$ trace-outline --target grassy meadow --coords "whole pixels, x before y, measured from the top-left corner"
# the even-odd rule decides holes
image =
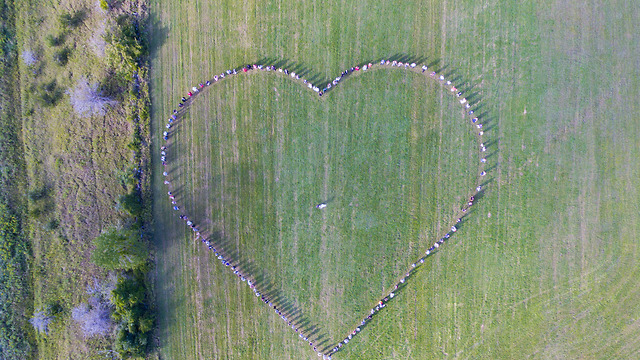
[[[640,10],[628,1],[598,3],[493,1],[370,3],[320,2],[155,1],[151,2],[153,126],[156,152],[166,118],[189,87],[229,68],[248,63],[281,61],[311,79],[330,79],[354,64],[386,57],[414,56],[440,69],[474,97],[487,127],[489,186],[460,231],[412,277],[406,289],[333,359],[510,358],[633,359],[640,351],[640,309],[638,280],[638,176],[640,171],[636,96],[640,95],[638,57],[640,41],[634,31]],[[236,254],[275,292],[332,343],[341,339],[428,244],[445,231],[476,180],[478,155],[471,129],[454,99],[421,75],[391,70],[375,70],[349,78],[322,98],[281,75],[251,74],[227,79],[200,94],[177,125],[169,150],[170,171],[179,201],[205,232]],[[154,164],[156,195],[155,216],[158,325],[157,341],[162,359],[303,359],[318,358],[302,340],[186,232],[166,199],[160,165]],[[330,205],[321,212],[313,207],[324,200]]]
[[[111,226],[125,226],[131,219],[118,204],[118,197],[127,193],[135,162],[141,156],[134,153],[135,147],[130,146],[137,124],[127,119],[137,105],[125,91],[128,79],[123,80],[105,52],[110,49],[104,39],[107,29],[114,29],[112,17],[134,11],[140,13],[138,1],[120,2],[107,10],[96,1],[70,0],[57,2],[15,1],[18,57],[20,77],[16,83],[18,104],[21,110],[23,150],[26,172],[18,187],[28,203],[28,212],[23,235],[30,240],[29,284],[33,287],[28,299],[33,308],[25,312],[27,320],[39,311],[50,317],[48,328],[38,334],[33,328],[29,339],[36,345],[28,355],[42,359],[85,359],[102,358],[113,351],[113,334],[109,331],[102,336],[88,336],[72,318],[74,309],[102,292],[109,296],[109,283],[115,284],[115,275],[91,263],[92,239]],[[81,117],[71,105],[72,91],[82,77],[89,82],[101,82],[100,92],[114,101],[105,113]],[[146,82],[137,81],[138,94],[144,93]]]

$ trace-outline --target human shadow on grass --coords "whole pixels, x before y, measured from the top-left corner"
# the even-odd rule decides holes
[[[479,106],[475,109],[474,110],[475,114],[472,115],[480,120],[480,122],[484,124],[483,126],[486,126],[486,120],[490,120],[488,113],[489,112],[484,109],[484,105],[480,106]]]
[[[494,138],[496,139],[487,140],[489,141],[485,142],[485,146],[487,149],[491,149],[497,146],[499,138]]]
[[[483,125],[483,130],[485,133],[489,133],[494,127],[495,121],[496,120],[492,117],[485,116],[481,121],[481,122]]]
[[[326,83],[328,80],[323,77],[318,71],[310,69],[305,65],[301,63],[295,62],[288,59],[266,57],[259,60],[256,64],[267,66],[274,66],[276,70],[279,69],[287,69],[291,72],[288,75],[292,73],[296,73],[301,79],[305,78],[308,82],[320,87],[320,84]]]
[[[480,92],[476,91],[471,91],[469,92],[465,92],[464,95],[470,105],[470,109],[472,108],[477,109],[479,108],[481,104],[480,105],[481,97]],[[473,110],[476,111],[478,110]]]
[[[296,306],[291,300],[283,296],[281,292],[276,287],[273,281],[271,281],[265,271],[261,270],[251,261],[242,261],[242,267],[246,272],[251,274],[254,282],[261,295],[261,301],[266,297],[277,308],[298,331],[297,332],[303,334],[314,342],[318,342],[326,338],[326,334],[303,313],[301,309]]]
[[[382,59],[369,59],[365,60],[346,69],[341,72],[339,78],[341,83],[344,81],[360,72],[364,72],[364,66],[375,65],[380,65],[380,61],[383,60],[391,62],[395,61],[404,63],[408,64],[410,63],[423,64],[427,59],[426,57],[414,56],[402,53],[398,53]],[[338,84],[334,84],[331,88],[324,88],[323,91],[325,94],[330,92],[337,88],[334,86]],[[328,87],[331,82],[332,84],[334,79],[329,79],[327,83],[327,87]],[[375,67],[371,69],[376,69]]]
[[[493,176],[483,181],[481,184],[482,190],[477,194],[480,194],[480,199],[483,197],[489,184],[493,183],[495,181]]]

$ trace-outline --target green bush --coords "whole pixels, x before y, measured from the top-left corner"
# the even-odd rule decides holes
[[[100,0],[100,6],[102,10],[108,11],[110,7],[110,6],[107,0]]]
[[[61,34],[56,35],[50,34],[45,37],[45,40],[48,45],[52,47],[56,47],[61,45],[64,44],[65,39],[65,35],[61,33]]]
[[[0,58],[5,59],[10,56],[15,52],[16,45],[15,38],[15,34],[9,28],[4,26],[0,26]]]
[[[125,211],[135,218],[141,216],[143,209],[140,194],[134,190],[127,194],[123,195],[119,197],[119,203],[124,211]]]
[[[79,10],[72,13],[68,12],[65,12],[59,15],[59,21],[62,28],[66,30],[68,29],[75,28],[82,23],[86,16],[86,12],[83,10]]]
[[[119,278],[116,287],[112,292],[112,301],[115,305],[115,309],[112,315],[112,319],[118,324],[118,330],[116,338],[115,347],[116,351],[124,358],[133,357],[143,357],[147,349],[154,320],[153,316],[147,305],[147,290],[141,275],[136,278],[127,278],[123,277]]]
[[[138,231],[126,230],[120,230],[113,228],[95,238],[93,242],[96,247],[91,256],[91,260],[97,265],[109,270],[130,270],[141,269],[145,266],[147,261],[148,249],[146,245],[140,238],[140,234]]]
[[[28,196],[29,200],[33,202],[37,202],[37,201],[45,199],[49,197],[51,193],[51,188],[48,186],[42,186],[42,187],[29,191]],[[54,89],[55,88],[56,84],[55,80],[54,80],[47,85],[43,85],[43,87],[50,88],[52,85]]]
[[[20,359],[27,358],[30,351],[30,347],[25,327],[26,311],[24,302],[27,294],[27,257],[29,256],[28,243],[22,236],[21,221],[17,213],[12,210],[4,201],[0,199],[0,261],[1,265],[0,270],[0,358],[7,359]]]
[[[68,47],[64,47],[54,52],[53,57],[54,62],[59,65],[61,66],[65,66],[68,62],[71,51]]]
[[[43,213],[42,209],[38,207],[31,209],[28,214],[30,218],[35,219],[39,219],[42,217]]]
[[[142,24],[140,24],[135,16],[127,14],[119,16],[116,20],[117,25],[112,33],[108,34],[107,40],[112,46],[115,51],[116,57],[113,61],[129,71],[135,71],[139,68],[139,64],[148,53],[148,48],[145,36],[143,34]]]
[[[46,229],[52,231],[58,229],[60,224],[58,220],[56,219],[52,219],[47,223],[46,228]]]
[[[36,90],[36,99],[44,106],[55,106],[60,99],[61,99],[63,95],[63,91],[58,87],[55,79],[48,82],[41,83]],[[30,194],[30,199],[35,195],[44,197],[49,195],[47,194]],[[41,191],[45,191],[44,189]]]
[[[100,82],[99,91],[105,96],[111,98],[122,98],[123,91],[129,86],[130,81],[130,77],[127,73],[110,68]]]
[[[141,122],[146,123],[150,118],[149,111],[149,107],[147,106],[142,106],[140,110],[140,114],[139,117]]]

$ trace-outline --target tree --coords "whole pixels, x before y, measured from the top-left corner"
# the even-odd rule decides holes
[[[130,71],[135,71],[139,70],[139,64],[148,54],[148,46],[144,32],[143,25],[136,16],[123,14],[116,18],[116,25],[106,36],[106,40],[111,46],[110,51],[113,61],[123,69]]]
[[[119,197],[119,202],[123,209],[132,216],[137,217],[141,215],[143,210],[140,194],[135,190],[134,190],[129,193]]]
[[[116,102],[110,98],[103,95],[97,82],[90,83],[86,77],[81,77],[74,88],[66,93],[70,96],[70,102],[76,113],[83,117],[94,115],[104,115],[109,106],[113,106]]]
[[[104,301],[109,302],[111,297],[111,292],[115,289],[117,281],[117,276],[114,272],[110,272],[105,279],[101,282],[98,278],[94,278],[93,281],[87,284],[86,293],[94,298],[102,299]]]
[[[111,229],[96,237],[93,242],[96,247],[92,254],[91,258],[94,263],[109,270],[131,270],[139,268],[146,263],[147,251],[146,245],[139,238],[139,233],[134,231]]]
[[[147,305],[147,290],[143,280],[138,273],[137,278],[123,277],[119,278],[116,288],[112,292],[112,300],[115,307],[112,317],[118,324],[118,329],[116,337],[115,350],[123,357],[140,357],[144,355],[148,344],[149,336],[153,327],[154,317]]]

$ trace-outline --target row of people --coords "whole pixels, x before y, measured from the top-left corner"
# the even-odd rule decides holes
[[[305,330],[295,324],[286,313],[275,304],[269,295],[261,292],[257,287],[251,276],[241,270],[241,265],[223,254],[222,249],[216,249],[215,244],[204,236],[196,224],[182,211],[179,217],[193,231],[196,241],[201,241],[225,267],[229,268],[241,281],[246,283],[258,298],[271,308],[320,356],[327,360],[351,340],[372,320],[374,316],[392,300],[414,270],[424,263],[426,258],[431,255],[458,230],[458,224],[463,220],[459,217],[446,234],[438,240],[434,242],[416,262],[412,263],[410,268],[376,304],[358,326],[334,347],[327,351],[319,351],[310,334],[305,334]],[[289,76],[295,80],[302,80],[303,84],[321,96],[332,88],[338,85],[344,77],[359,71],[366,71],[374,67],[373,62],[359,66],[355,66],[347,69],[321,89],[299,75],[285,68],[277,68],[271,65],[245,65],[240,72],[235,69],[230,69],[215,76],[210,80],[192,87],[178,105],[178,109],[174,109],[167,121],[163,137],[166,143],[161,147],[160,156],[163,167],[164,184],[169,188],[168,195],[174,210],[180,212],[180,207],[171,191],[172,184],[168,171],[168,148],[170,144],[170,138],[175,121],[179,119],[180,109],[188,105],[193,97],[203,89],[227,77],[255,70],[260,71],[282,73]],[[432,71],[429,75],[444,86],[459,99],[459,103],[467,110],[466,114],[470,117],[480,141],[480,179],[488,173],[483,168],[486,161],[486,146],[482,140],[484,133],[483,126],[480,119],[474,115],[474,110],[470,109],[472,105],[454,85],[442,75]],[[416,63],[412,63],[382,59],[378,64],[382,67],[393,67],[414,70],[419,70],[423,73],[429,70],[428,65],[422,65],[419,69]],[[460,208],[460,215],[464,215],[474,203],[476,195],[482,191],[482,186],[479,182],[473,195],[465,205]]]

